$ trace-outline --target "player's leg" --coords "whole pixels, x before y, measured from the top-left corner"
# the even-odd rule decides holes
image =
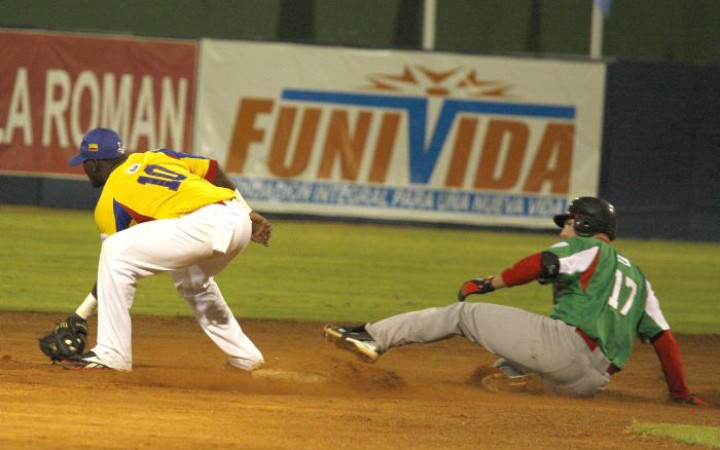
[[[203,259],[193,266],[173,271],[172,275],[177,291],[189,306],[202,329],[221,350],[228,355],[228,363],[243,370],[253,370],[261,366],[264,362],[261,352],[243,331],[226,302],[213,276],[219,273],[238,255],[244,251],[250,241],[252,225],[246,211],[229,208],[214,212],[227,219],[227,224],[232,224],[231,234],[224,238],[220,237],[221,242],[228,242],[225,252],[215,251],[211,257]],[[223,230],[231,227],[222,227]]]
[[[100,255],[97,280],[98,305],[97,316],[98,321],[97,342],[92,351],[104,365],[117,370],[131,370],[133,357],[132,352],[132,326],[130,312],[136,291],[137,278],[151,275],[156,272],[141,263],[143,252],[135,250],[144,247],[146,242],[152,243],[151,248],[160,241],[156,239],[163,235],[159,230],[154,233],[149,231],[157,226],[138,226],[113,235],[104,241]]]
[[[211,263],[209,265],[203,264],[172,272],[177,291],[186,301],[204,332],[228,357],[229,364],[244,370],[253,370],[259,368],[264,362],[261,352],[244,332],[226,302],[213,277],[208,274],[214,273],[215,264]]]
[[[559,320],[506,306],[481,303],[473,303],[460,314],[460,325],[462,335],[504,358],[509,366],[517,369],[522,372],[534,372],[541,376],[548,390],[576,395],[596,395],[608,382],[610,377],[606,373],[609,362],[599,349],[592,351],[581,337],[576,333],[575,328]]]
[[[580,346],[583,342],[570,326],[551,318],[506,306],[483,303],[457,303],[446,307],[432,308],[398,315],[364,326],[378,345],[381,352],[393,347],[406,344],[432,342],[456,335],[460,335],[494,353],[503,357],[513,366],[523,371],[535,372],[564,390],[587,396],[593,385],[604,385],[608,380],[593,379],[587,384],[591,387],[572,384],[586,375],[589,370],[597,371],[584,362],[576,363],[578,352],[587,352],[587,347],[583,350]]]
[[[575,347],[575,359],[574,363],[555,371],[542,374],[547,390],[562,393],[585,396],[593,396],[601,392],[610,380],[610,376],[607,372],[610,362],[598,347],[592,351],[584,341],[575,331],[574,327],[565,325],[568,329],[566,340]]]
[[[130,370],[132,365],[131,324],[129,310],[133,303],[137,279],[163,272],[181,269],[212,258],[219,253],[217,247],[228,252],[230,248],[239,253],[249,242],[249,231],[242,231],[251,226],[246,212],[244,221],[228,213],[229,208],[221,205],[211,205],[182,218],[161,220],[143,223],[113,235],[106,239],[102,246],[98,274],[98,328],[97,345],[93,350],[106,365],[121,370]]]

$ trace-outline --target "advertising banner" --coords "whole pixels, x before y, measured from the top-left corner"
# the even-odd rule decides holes
[[[548,227],[549,217],[564,210],[569,199],[579,195],[596,195],[598,186],[605,73],[604,64],[431,53],[328,48],[285,44],[202,40],[201,46],[194,150],[219,160],[253,206],[261,211],[433,222]]]
[[[194,103],[197,45],[196,41],[183,41],[0,30],[0,157],[0,172],[30,174],[78,174],[78,169],[67,167],[67,158],[76,153],[84,132],[99,126],[113,128],[123,136],[128,149],[143,151],[150,148],[167,147],[179,150],[189,150],[192,138],[192,110]]]

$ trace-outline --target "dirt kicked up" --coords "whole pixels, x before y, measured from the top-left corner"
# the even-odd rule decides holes
[[[593,400],[546,395],[538,392],[492,393],[480,387],[476,381],[477,370],[492,363],[495,356],[460,338],[393,349],[373,365],[363,363],[322,339],[322,324],[239,319],[243,328],[265,354],[266,367],[250,375],[224,366],[224,357],[191,318],[134,317],[134,369],[132,373],[66,370],[47,361],[37,348],[36,337],[49,330],[60,315],[0,312],[0,419],[0,446],[5,449],[71,448],[274,449],[396,449],[531,448],[616,449],[699,448],[666,440],[636,436],[627,430],[635,422],[720,426],[720,336],[677,336],[685,362],[691,389],[714,406],[706,409],[668,404],[663,375],[651,346],[638,344],[626,369],[615,375],[605,392]],[[95,335],[95,320],[90,319],[91,345]]]

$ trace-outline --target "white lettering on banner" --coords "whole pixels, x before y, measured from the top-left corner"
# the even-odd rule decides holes
[[[116,130],[125,138],[127,147],[134,148],[143,137],[147,139],[149,148],[167,145],[182,151],[185,130],[188,90],[188,79],[181,78],[175,82],[169,76],[158,80],[150,75],[140,78],[138,92],[134,95],[133,88],[135,80],[132,74],[102,73],[102,83],[99,75],[92,71],[81,71],[74,80],[66,70],[50,69],[45,74],[45,94],[42,105],[42,116],[40,145],[44,147],[70,147],[80,142],[86,130],[103,125]],[[27,67],[18,67],[7,111],[0,111],[0,144],[11,144],[18,139],[23,140],[17,143],[26,146],[35,146],[31,111],[32,99]],[[1,120],[4,114],[6,119],[3,125]],[[156,98],[159,91],[159,103]]]
[[[116,91],[116,78],[114,74],[104,74],[103,79],[102,113],[103,121],[107,127],[118,131],[123,136],[128,136],[129,132],[133,79],[132,75],[125,74],[120,77],[120,85]]]
[[[549,217],[565,210],[566,201],[556,198],[544,197],[531,200],[528,206],[532,215]]]
[[[359,185],[339,185],[341,186],[320,184],[313,187],[311,199],[313,203],[346,205],[378,206],[378,207],[386,205],[387,190],[383,188]]]
[[[394,191],[390,202],[390,206],[396,208],[419,210],[431,210],[435,209],[435,199],[433,193],[427,190],[415,189],[401,188]]]
[[[439,201],[439,208],[448,211],[466,211],[469,207],[470,201],[470,197],[467,193],[448,192],[441,194]]]
[[[481,196],[474,199],[470,208],[471,211],[478,214],[491,215],[524,215],[534,217],[544,217],[546,216],[536,214],[528,209],[526,205],[532,201],[532,198],[526,198],[526,199],[514,197],[492,196]]]
[[[171,77],[163,77],[162,81],[161,102],[159,128],[159,143],[170,142],[170,136],[174,137],[172,147],[181,151],[186,151],[182,147],[182,138],[184,134],[185,114],[187,103],[187,94],[188,92],[187,79],[182,78],[178,81],[177,96],[173,90],[173,83]]]
[[[63,70],[49,70],[47,74],[46,83],[43,120],[41,144],[46,147],[50,146],[53,126],[56,128],[60,147],[68,147],[69,143],[64,114],[68,107],[70,86],[71,82],[68,73]]]
[[[21,67],[17,72],[10,102],[8,107],[7,118],[4,129],[0,129],[0,143],[9,143],[13,138],[15,130],[18,129],[22,131],[23,145],[32,145],[32,137],[31,104],[30,100],[27,68]]]
[[[100,111],[100,87],[94,75],[91,71],[82,71],[75,82],[75,86],[72,92],[72,98],[70,111],[71,115],[70,125],[74,143],[78,142],[87,130],[81,127],[82,109],[82,99],[86,90],[89,101],[89,107],[85,117],[92,124],[98,124]]]
[[[381,209],[435,212],[471,215],[504,216],[526,218],[549,218],[564,211],[567,205],[566,199],[554,199],[550,201],[544,198],[523,195],[493,194],[465,191],[451,193],[444,190],[418,187],[408,188],[400,188],[384,187],[355,184],[255,178],[235,176],[231,178],[244,196],[262,202],[285,203],[310,203],[320,205],[330,205],[377,210]],[[537,207],[542,203],[547,207]]]
[[[156,117],[153,105],[153,97],[152,80],[147,76],[142,78],[141,85],[133,117],[134,119],[131,134],[126,138],[131,149],[134,148],[138,141],[140,136],[147,136],[149,143],[148,145],[151,149],[156,147],[156,140],[154,130],[154,125]]]

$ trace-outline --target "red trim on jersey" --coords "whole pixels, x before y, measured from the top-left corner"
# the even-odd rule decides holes
[[[652,340],[652,344],[659,359],[663,370],[670,394],[675,399],[687,399],[691,395],[686,382],[684,368],[682,358],[677,344],[673,335],[670,330],[665,330],[658,335]]]
[[[599,248],[595,257],[592,262],[581,276],[580,275],[579,281],[584,292],[586,292],[590,281],[595,272],[599,260],[600,254]]]
[[[594,351],[598,346],[597,341],[592,338],[579,328],[575,328],[576,333],[580,335],[586,343],[591,351]],[[615,364],[611,363],[606,370],[609,375],[613,375],[615,373],[619,372],[621,369],[617,366]]]
[[[215,160],[210,160],[208,170],[204,178],[210,182],[214,184],[216,180],[218,172],[218,162]]]
[[[135,211],[124,205],[122,205],[122,206],[137,224],[152,221],[157,219],[154,218],[149,216],[145,216],[141,214],[140,214]]]
[[[505,286],[510,287],[527,283],[534,280],[538,279],[540,275],[542,267],[541,262],[541,254],[537,253],[522,259],[515,263],[512,267],[508,268],[502,272],[501,276]]]

